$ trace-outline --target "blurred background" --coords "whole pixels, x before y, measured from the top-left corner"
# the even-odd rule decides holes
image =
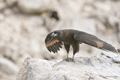
[[[120,48],[120,25],[119,27],[120,19],[120,1],[118,0],[0,0],[0,80],[15,80],[18,72],[22,65],[26,57],[31,57],[35,58],[51,60],[54,59],[61,59],[66,58],[66,52],[64,49],[60,50],[57,54],[50,53],[46,48],[44,41],[47,34],[52,31],[54,30],[61,29],[75,29],[87,32],[95,35],[101,39],[111,44],[116,48]],[[75,57],[86,56],[96,53],[98,54],[102,52],[102,51],[91,47],[84,44],[83,45],[82,43],[80,52],[75,55]],[[69,56],[70,58],[72,55],[72,49]]]

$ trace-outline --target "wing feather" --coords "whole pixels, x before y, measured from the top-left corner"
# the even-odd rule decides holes
[[[83,42],[84,43],[92,46],[103,50],[107,50],[113,52],[117,52],[117,51],[111,44],[107,43],[106,42],[99,39],[95,36],[84,32],[79,32],[81,33],[77,33],[74,35],[74,39],[80,42]]]
[[[60,49],[61,47],[62,49],[62,42],[57,39],[54,39],[50,41],[46,41],[46,46],[49,51],[55,53],[59,51]]]
[[[51,53],[51,47],[47,47],[47,48]]]

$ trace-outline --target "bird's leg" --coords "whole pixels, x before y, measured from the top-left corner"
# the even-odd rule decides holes
[[[67,54],[67,58],[65,59],[64,60],[68,62],[74,62],[74,59],[73,58],[69,58],[68,56],[68,52]]]
[[[69,58],[68,55],[70,53],[67,53],[67,58],[65,59],[64,60],[68,62],[71,62],[72,60],[72,58]]]
[[[67,54],[67,58],[65,60],[69,62],[71,61],[71,58],[68,58],[69,51],[70,47],[70,44],[68,44],[64,43],[64,46],[66,50]]]
[[[75,62],[74,59],[76,52],[80,51],[79,50],[79,43],[74,43],[73,45],[72,43],[73,50],[73,54],[72,61]]]
[[[73,53],[73,55],[72,59],[74,60],[75,53]]]
[[[68,59],[68,52],[67,54],[67,58],[65,59]]]
[[[75,62],[74,59],[75,53],[73,53],[73,57],[72,58],[68,58],[68,53],[67,55],[67,59],[66,57],[65,61],[70,62]]]
[[[75,54],[76,52],[73,53],[72,61],[75,62],[74,60]]]

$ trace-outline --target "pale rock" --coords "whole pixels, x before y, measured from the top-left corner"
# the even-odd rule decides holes
[[[120,63],[120,55],[119,55],[115,57],[113,57],[113,61],[117,63]]]
[[[16,74],[18,72],[18,68],[15,64],[4,58],[0,58],[0,71],[1,71],[10,75]]]
[[[111,10],[111,5],[109,3],[105,2],[104,3],[102,2],[96,2],[95,4],[96,8],[101,10],[105,12],[110,12]]]
[[[5,17],[3,14],[0,14],[0,21],[3,21]]]
[[[51,7],[54,11],[55,10],[59,13],[60,17],[60,18],[65,19],[63,20],[70,19],[68,20],[74,19],[74,18],[79,16],[79,10],[80,11],[82,6],[84,3],[84,1],[80,0],[74,0],[76,1],[68,0],[64,0],[56,1],[58,0],[54,1],[56,0],[51,0],[51,4],[50,2],[51,6]],[[76,16],[77,14],[78,16]]]
[[[14,5],[18,0],[5,0],[7,5],[10,6]]]
[[[5,9],[4,12],[5,17],[6,16],[13,15],[13,11],[10,9]]]
[[[100,55],[99,57],[95,57],[89,58],[85,57],[75,58],[75,62],[67,62],[64,60],[54,60],[50,61],[38,59],[32,58],[27,58],[25,61],[23,66],[20,70],[17,77],[17,80],[92,80],[90,79],[99,80],[120,80],[120,68],[119,64],[113,62],[111,58],[109,58],[104,55]]]
[[[5,4],[4,0],[0,0],[0,10],[4,10],[2,9],[6,8],[6,4]]]
[[[98,32],[98,36],[99,34],[104,35],[106,33],[106,29],[103,23],[99,21],[96,21],[96,33],[97,31],[96,35]]]
[[[73,20],[72,27],[74,29],[75,29],[86,32],[92,34],[96,34],[96,25],[95,27],[96,23],[95,25],[95,20],[91,19],[86,19],[82,18],[84,19],[78,19],[74,21]]]
[[[50,0],[33,0],[35,1],[31,0],[19,0],[18,3],[19,8],[24,12],[29,13],[41,13],[48,10],[50,7],[49,2],[50,4]]]
[[[23,25],[26,26],[30,26],[34,28],[39,27],[44,27],[40,25],[43,25],[43,21],[41,17],[36,15],[37,16],[30,16],[23,19]]]
[[[17,78],[15,76],[17,75],[9,75],[1,71],[0,72],[0,80],[9,80],[7,79],[11,80],[15,80]]]

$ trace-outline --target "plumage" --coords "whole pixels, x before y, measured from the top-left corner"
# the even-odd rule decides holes
[[[67,57],[68,59],[68,55],[69,51],[71,45],[73,49],[73,60],[74,58],[75,53],[79,52],[79,44],[80,44],[84,43],[97,48],[102,50],[106,50],[117,53],[117,50],[110,44],[102,40],[91,34],[81,31],[69,29],[65,29],[67,30],[57,30],[52,32],[48,34],[45,40],[45,42],[47,49],[51,52],[55,53],[59,51],[60,49],[60,47],[61,49],[63,44],[67,52]]]

